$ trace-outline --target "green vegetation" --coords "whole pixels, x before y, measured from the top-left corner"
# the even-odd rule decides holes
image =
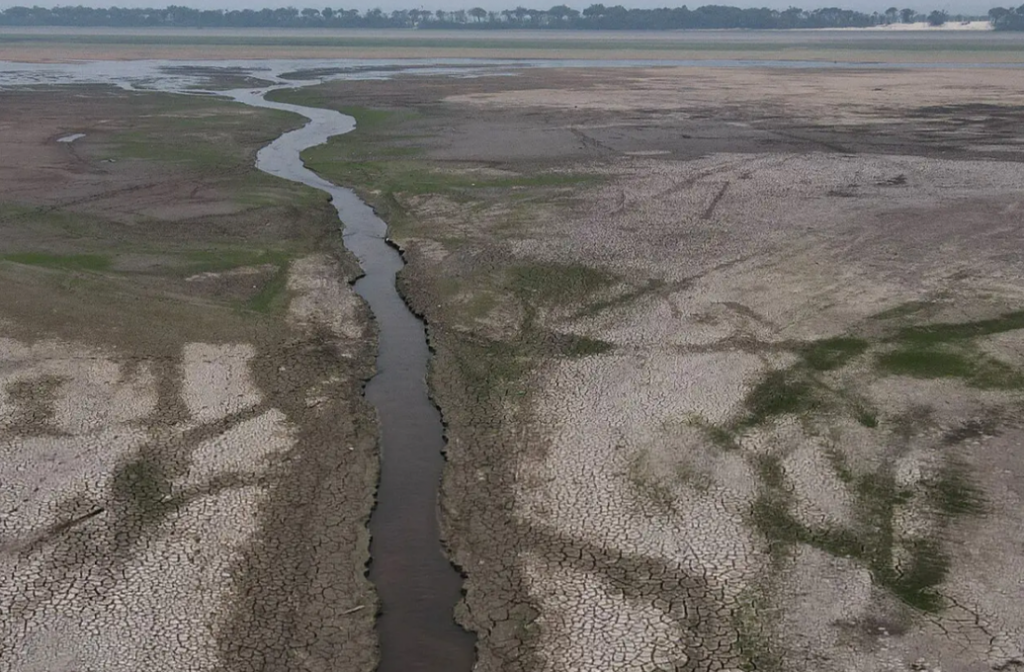
[[[944,608],[944,600],[935,588],[944,581],[949,568],[949,557],[942,549],[938,540],[930,539],[905,541],[903,549],[909,559],[898,568],[888,565],[875,572],[876,581],[890,589],[893,593],[907,604],[925,612],[936,612]]]
[[[244,308],[265,313],[278,308],[285,293],[289,264],[292,256],[289,252],[268,250],[249,250],[233,248],[229,249],[197,250],[153,256],[163,261],[163,265],[147,273],[163,273],[182,276],[208,272],[224,272],[243,267],[272,266],[276,268],[269,280],[265,281],[254,296],[243,303]],[[112,257],[108,255],[82,254],[72,255],[59,255],[40,252],[28,252],[0,256],[0,260],[16,263],[68,271],[111,272],[113,265]]]
[[[187,163],[195,167],[216,169],[229,167],[232,163],[229,156],[218,147],[215,141],[205,140],[201,143],[178,141],[154,142],[150,135],[139,132],[126,132],[114,137],[115,149],[107,158],[127,159],[141,159],[173,163]]]
[[[968,466],[961,460],[948,457],[942,467],[934,477],[926,482],[926,492],[933,509],[947,516],[974,515],[983,514],[987,509],[987,498],[970,477]]]
[[[255,157],[248,143],[243,144],[239,140],[251,140],[241,133],[251,133],[251,111],[238,105],[237,110],[228,104],[220,103],[228,108],[212,108],[205,104],[183,105],[175,101],[168,101],[167,109],[158,109],[134,130],[117,133],[111,138],[113,145],[107,159],[140,159],[185,165],[191,168],[210,171],[222,171],[248,167]],[[265,120],[267,131],[257,140],[269,142],[283,130],[301,125],[299,117],[286,112],[269,111]]]
[[[819,409],[823,402],[812,379],[804,375],[799,369],[793,368],[786,370],[779,370],[768,373],[747,395],[745,399],[748,415],[742,422],[742,426],[753,426],[761,424],[770,418],[784,414],[799,414]]]
[[[854,483],[855,479],[853,472],[844,453],[834,446],[829,446],[825,451],[825,455],[829,462],[837,478],[843,483],[849,485]]]
[[[911,493],[898,487],[891,474],[884,467],[877,472],[855,475],[850,471],[843,458],[833,455],[832,459],[842,480],[851,484],[856,497],[856,524],[852,527],[814,527],[798,521],[792,514],[792,495],[786,487],[784,475],[775,458],[761,458],[758,463],[764,490],[752,506],[751,521],[767,537],[773,557],[778,563],[791,552],[794,544],[807,544],[834,556],[852,558],[870,568],[875,582],[889,590],[907,604],[923,611],[932,612],[942,609],[943,603],[935,588],[944,580],[949,564],[948,557],[941,548],[938,537],[918,539],[898,539],[893,524],[895,507],[908,503],[912,497]],[[961,509],[958,514],[975,512]]]
[[[156,220],[137,208],[115,209],[113,215],[102,216],[78,206],[43,208],[15,203],[0,204],[0,223],[6,224],[8,253],[0,255],[1,262],[50,268],[65,272],[94,274],[90,286],[81,285],[81,277],[66,278],[62,287],[69,288],[98,297],[140,290],[148,296],[160,295],[163,288],[171,290],[161,297],[174,301],[192,293],[235,308],[262,313],[274,312],[284,303],[289,260],[315,245],[322,250],[322,237],[334,214],[321,193],[258,173],[252,163],[255,147],[298,123],[297,115],[256,110],[221,100],[156,93],[98,92],[92,95],[108,97],[131,110],[131,131],[123,132],[114,124],[109,132],[96,134],[96,144],[85,149],[91,161],[113,156],[133,156],[146,161],[175,164],[172,175],[186,189],[189,182],[207,189],[205,196],[230,210],[223,219],[214,214],[216,225],[200,225],[185,209],[180,217]],[[244,279],[180,284],[183,278],[204,273],[217,273],[250,266],[267,266],[266,272]],[[231,211],[232,201],[244,202],[244,209]],[[255,218],[275,224],[254,226]]]
[[[874,315],[872,319],[881,321],[888,320],[896,320],[927,312],[935,307],[934,302],[922,301],[911,301],[880,312]]]
[[[943,608],[943,599],[937,591],[949,568],[949,559],[940,544],[947,524],[958,517],[983,514],[988,506],[985,495],[972,479],[967,464],[948,455],[940,469],[925,477],[916,492],[898,486],[888,465],[869,473],[855,473],[840,450],[834,447],[825,450],[837,478],[851,489],[855,499],[854,520],[850,525],[822,526],[803,523],[792,514],[794,498],[778,458],[761,455],[752,458],[763,488],[751,509],[751,521],[767,538],[774,560],[780,563],[796,544],[806,544],[836,556],[855,559],[870,569],[875,582],[915,609],[932,612]],[[768,372],[745,398],[746,413],[732,425],[715,428],[709,438],[719,446],[733,440],[734,432],[784,414],[812,415],[828,408],[847,407],[864,427],[877,427],[877,413],[855,395],[830,387],[825,373],[839,370],[878,347],[873,360],[878,373],[926,378],[958,378],[977,388],[1024,389],[1024,373],[979,351],[972,339],[1024,328],[1024,312],[1011,312],[996,318],[969,322],[906,326],[874,342],[858,337],[835,338],[801,345],[794,349],[801,359],[787,369]],[[925,536],[902,537],[893,526],[897,507],[922,504],[939,517],[939,527]],[[920,412],[892,420],[893,431],[906,433],[910,424],[921,422]],[[917,304],[912,309],[886,315],[886,319],[907,318],[927,308]]]
[[[369,134],[383,130],[416,116],[414,112],[389,110],[360,106],[342,106],[335,109],[343,114],[353,117],[356,122],[356,129],[353,133]],[[295,102],[294,98],[302,98],[303,94],[310,93],[308,100],[317,101],[311,106],[320,107],[325,107],[325,101],[320,91],[313,89],[302,88],[281,90],[281,94],[294,94],[290,101],[302,105],[311,104]],[[419,148],[408,148],[417,150]]]
[[[583,357],[602,354],[609,352],[614,348],[614,344],[603,340],[590,338],[585,336],[573,336],[563,348],[562,350],[565,355],[571,357]]]
[[[282,306],[286,295],[288,273],[291,261],[295,253],[281,250],[227,248],[213,248],[215,249],[189,251],[183,255],[184,259],[179,271],[185,274],[212,273],[224,272],[239,268],[266,266],[273,266],[274,270],[269,279],[265,280],[256,293],[242,304],[243,308],[263,313],[273,312]]]
[[[67,270],[100,272],[108,270],[112,264],[109,256],[92,254],[59,255],[40,252],[28,252],[3,255],[0,259],[14,263]]]
[[[854,411],[855,419],[863,426],[870,428],[876,428],[878,425],[878,417],[876,412],[860,404],[856,404]]]
[[[460,202],[485,199],[487,190],[500,190],[534,188],[565,188],[594,182],[597,178],[593,176],[573,173],[545,173],[533,175],[494,176],[470,169],[437,169],[407,157],[417,154],[419,150],[403,146],[373,147],[371,155],[361,156],[345,147],[348,135],[334,137],[326,144],[305,151],[302,156],[308,167],[334,183],[355,188],[368,195],[374,205],[385,204],[389,213],[396,212],[397,196],[440,194]]]
[[[657,475],[652,473],[649,463],[651,458],[649,450],[645,448],[639,450],[631,456],[627,469],[628,478],[630,483],[636,491],[657,507],[667,512],[673,511],[675,500],[670,485],[662,481]]]
[[[810,368],[819,371],[830,371],[846,365],[854,358],[864,353],[869,348],[869,343],[865,339],[849,337],[838,337],[814,341],[804,348],[802,353],[804,361]]]
[[[970,361],[960,353],[928,350],[903,349],[879,355],[877,362],[880,367],[888,373],[924,378],[935,378],[948,377],[969,378],[973,372],[973,367]]]
[[[140,455],[116,469],[111,480],[110,489],[114,501],[127,503],[128,512],[132,519],[151,526],[157,524],[180,504],[172,495],[171,483],[164,468],[159,461]]]
[[[687,419],[687,422],[690,426],[699,428],[708,440],[713,444],[724,450],[738,450],[740,447],[732,430],[709,422],[702,417],[695,415]]]
[[[492,169],[482,170],[476,165],[447,165],[441,169],[419,158],[424,149],[415,142],[420,136],[409,134],[409,127],[414,128],[419,114],[410,111],[334,105],[328,90],[317,87],[278,91],[267,97],[282,102],[337,110],[356,119],[356,127],[352,132],[330,138],[328,142],[303,152],[302,159],[310,169],[334,183],[356,189],[367,203],[372,205],[393,230],[400,230],[411,223],[407,198],[433,194],[443,196],[455,202],[484,204],[512,198],[508,191],[526,191],[533,197],[543,196],[548,189],[559,193],[572,187],[593,184],[600,180],[599,176],[581,173],[549,172],[532,174],[500,173]]]
[[[263,313],[269,312],[281,306],[286,293],[289,263],[281,263],[273,275],[262,287],[258,293],[247,302],[247,307],[252,310]]]
[[[973,339],[1024,329],[1024,310],[1004,314],[996,318],[958,323],[939,323],[902,327],[883,341],[894,348],[877,356],[876,365],[882,372],[921,378],[958,378],[975,387],[1001,389],[1024,389],[1024,376],[1018,369],[978,351],[973,343]]]
[[[523,384],[525,375],[534,366],[527,349],[520,340],[504,341],[479,338],[461,341],[458,349],[452,352],[462,380],[468,388],[474,390],[474,394],[481,403],[504,403],[510,398],[520,398],[528,392]]]
[[[1004,314],[997,318],[961,323],[941,323],[908,327],[899,330],[892,340],[907,345],[932,346],[940,344],[967,340],[974,338],[1024,329],[1024,311],[1017,311]]]
[[[208,272],[222,272],[238,268],[265,265],[274,265],[279,267],[287,265],[291,258],[291,253],[278,250],[227,248],[213,248],[202,250],[193,250],[184,252],[183,271],[189,274]]]
[[[774,643],[771,636],[772,624],[765,616],[774,607],[771,593],[772,587],[769,579],[763,577],[759,583],[744,589],[737,602],[738,608],[733,611],[732,623],[737,635],[736,645],[742,657],[739,669],[745,672],[781,672],[784,662],[781,648]]]
[[[633,304],[642,297],[657,291],[665,286],[664,280],[656,279],[649,279],[644,285],[610,298],[591,303],[580,309],[575,316],[580,317],[593,316],[609,309]]]
[[[533,305],[565,305],[579,302],[596,292],[614,285],[618,281],[615,275],[581,264],[569,265],[538,262],[532,264],[515,266],[508,270],[510,278],[509,287],[520,299]]]
[[[1007,313],[997,318],[961,323],[941,323],[897,328],[892,335],[871,341],[858,335],[824,339],[794,346],[799,362],[785,369],[769,372],[751,390],[745,399],[746,414],[733,425],[731,430],[760,425],[777,416],[789,414],[803,415],[837,407],[845,407],[861,425],[878,427],[878,414],[867,402],[846,390],[833,388],[822,375],[845,367],[872,350],[876,350],[873,360],[876,370],[884,374],[926,378],[957,378],[978,389],[1024,390],[1024,372],[979,351],[972,341],[976,338],[1024,329],[1024,311]],[[886,312],[885,319],[897,319],[915,314],[927,308],[927,304],[910,304]]]
[[[120,9],[116,12],[84,7],[12,7],[0,12],[0,25],[19,26],[82,26],[209,28],[322,28],[461,29],[514,30],[518,29],[637,30],[862,28],[877,25],[926,21],[938,27],[948,20],[964,20],[963,14],[953,17],[938,9],[926,15],[911,9],[889,9],[885,14],[861,12],[830,7],[805,11],[794,7],[784,11],[709,5],[690,9],[686,6],[656,9],[610,7],[595,3],[581,11],[562,4],[546,9],[507,8],[501,11],[487,11],[478,7],[453,11],[422,9],[396,9],[387,14],[378,8],[365,11],[290,7],[255,12],[251,10],[205,10],[173,5],[163,10],[143,9]],[[1020,15],[1013,10],[997,9],[987,16],[997,29],[1022,29]],[[424,41],[410,36],[409,42]]]

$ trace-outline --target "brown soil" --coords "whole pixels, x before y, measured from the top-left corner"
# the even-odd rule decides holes
[[[375,596],[363,573],[368,556],[366,530],[377,474],[374,420],[360,393],[361,382],[372,373],[373,335],[368,316],[348,285],[358,268],[340,247],[335,213],[321,194],[259,174],[252,168],[256,149],[302,120],[210,99],[78,87],[0,92],[0,156],[0,376],[0,448],[4,457],[0,563],[3,572],[0,666],[6,669],[87,669],[292,670],[371,670],[375,662]],[[55,141],[74,132],[86,134],[71,144]]]

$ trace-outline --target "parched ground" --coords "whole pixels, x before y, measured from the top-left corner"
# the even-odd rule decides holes
[[[366,526],[377,475],[374,418],[360,396],[361,381],[372,373],[373,333],[365,310],[347,284],[358,269],[341,251],[336,216],[323,195],[258,173],[252,168],[256,149],[303,120],[211,99],[81,86],[0,91],[0,342],[0,669],[13,671],[100,670],[371,670],[377,657],[372,625],[377,602],[364,575],[367,552]]]
[[[443,522],[451,557],[469,576],[458,620],[479,634],[479,671],[660,670],[1011,670],[1024,667],[1022,438],[1019,416],[1024,388],[1024,279],[1021,275],[1024,171],[1024,75],[1017,71],[812,71],[658,69],[650,70],[526,70],[513,77],[399,78],[390,82],[339,82],[279,96],[301,103],[339,107],[358,117],[358,131],[305,154],[309,165],[340,183],[354,186],[381,211],[408,256],[402,289],[428,322],[435,356],[430,383],[448,424],[448,464],[443,489]]]

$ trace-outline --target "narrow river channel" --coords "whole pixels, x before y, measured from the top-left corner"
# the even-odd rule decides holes
[[[257,153],[257,166],[261,171],[328,192],[341,220],[344,244],[357,258],[365,275],[353,286],[371,309],[379,331],[377,372],[364,389],[366,397],[378,412],[381,435],[381,472],[375,509],[369,526],[372,533],[370,575],[383,606],[377,622],[381,656],[378,672],[468,672],[474,664],[474,637],[456,624],[452,614],[461,592],[462,578],[441,552],[438,519],[438,489],[443,466],[443,429],[440,415],[428,396],[426,377],[429,354],[424,323],[412,314],[396,290],[395,277],[404,264],[400,254],[386,242],[386,224],[352,191],[330,183],[303,166],[300,152],[355,129],[355,120],[336,111],[267,101],[263,97],[268,91],[284,87],[230,93],[235,100],[248,105],[293,112],[311,120],[306,126],[283,135]]]

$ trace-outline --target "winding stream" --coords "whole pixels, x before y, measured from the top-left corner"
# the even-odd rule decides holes
[[[395,275],[403,266],[401,255],[386,242],[386,224],[350,190],[331,183],[304,167],[299,153],[355,128],[355,120],[336,111],[268,101],[263,97],[272,90],[292,88],[316,82],[286,82],[276,73],[346,66],[350,78],[374,77],[381,73],[355,71],[368,65],[393,68],[404,61],[275,60],[267,61],[194,62],[195,67],[248,68],[254,75],[280,82],[264,89],[215,92],[247,105],[291,112],[311,120],[304,127],[284,134],[258,153],[257,167],[267,173],[329,193],[341,221],[344,244],[357,258],[365,274],[353,287],[372,309],[379,332],[377,372],[364,389],[367,400],[377,409],[381,434],[381,473],[375,508],[370,525],[372,535],[370,575],[382,604],[377,624],[381,655],[378,672],[468,672],[475,662],[474,637],[454,623],[453,612],[460,595],[463,580],[441,552],[438,519],[438,487],[443,467],[443,430],[440,417],[428,396],[426,377],[429,355],[423,323],[410,312],[395,288]],[[153,90],[196,94],[202,79],[183,73],[179,63],[147,61],[34,64],[0,62],[0,87],[85,83],[111,84],[129,90]],[[860,68],[860,63],[793,61],[579,61],[525,61],[520,67],[627,67],[665,65],[697,65],[704,67]],[[464,76],[467,64],[496,73],[506,66],[485,61],[412,61],[418,68],[428,63],[442,71],[446,65],[457,65]],[[925,69],[939,67],[1007,67],[987,64],[893,63],[886,67]],[[70,134],[59,141],[73,142],[82,134]]]
[[[426,375],[429,355],[424,324],[412,314],[396,290],[395,275],[405,265],[399,253],[386,241],[386,224],[350,190],[328,182],[305,167],[300,157],[302,151],[355,129],[355,119],[335,111],[267,101],[263,95],[285,86],[249,91],[232,91],[229,95],[244,104],[296,113],[311,120],[306,126],[283,135],[257,153],[257,167],[264,172],[327,192],[342,222],[344,244],[357,258],[365,274],[353,287],[371,308],[380,333],[376,374],[365,387],[365,396],[378,412],[381,435],[381,471],[376,506],[369,525],[372,534],[370,575],[383,606],[377,624],[381,655],[378,672],[468,672],[474,664],[474,637],[455,623],[452,614],[461,592],[462,578],[441,552],[437,508],[438,488],[443,467],[443,429],[440,415],[427,394]]]

